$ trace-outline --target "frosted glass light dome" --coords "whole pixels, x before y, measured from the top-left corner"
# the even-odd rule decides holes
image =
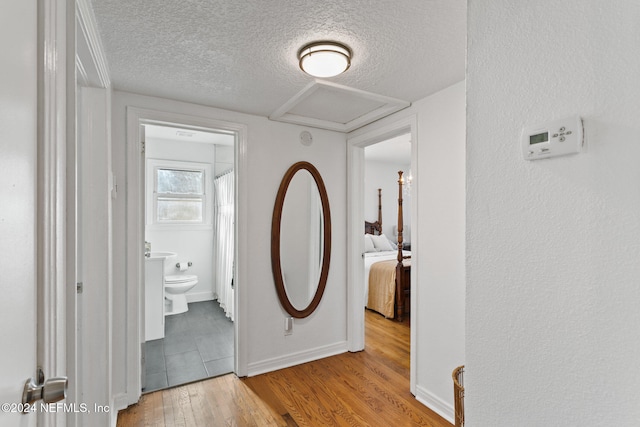
[[[351,51],[345,46],[337,43],[329,42],[317,42],[304,46],[299,53],[299,64],[301,69],[305,72],[315,77],[332,77],[340,74],[346,71],[350,66]]]

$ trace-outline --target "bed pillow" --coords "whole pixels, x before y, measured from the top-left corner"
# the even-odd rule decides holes
[[[376,250],[381,251],[392,251],[394,250],[390,243],[388,238],[383,234],[376,236],[371,236],[371,239]]]
[[[365,234],[364,237],[364,252],[366,253],[373,252],[377,252],[377,250],[374,245],[370,234]]]

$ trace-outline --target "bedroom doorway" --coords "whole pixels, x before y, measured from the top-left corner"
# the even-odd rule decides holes
[[[367,171],[365,153],[369,146],[375,151],[375,145],[398,138],[410,141],[416,141],[417,120],[415,115],[409,115],[396,121],[382,124],[367,132],[349,138],[347,155],[348,163],[348,263],[349,298],[348,315],[348,342],[350,351],[360,351],[365,349],[365,291],[365,254],[363,232],[364,221],[377,221],[377,188],[383,188],[381,198],[388,194],[391,204],[397,206],[398,186],[398,170],[406,169],[406,164],[410,165],[411,185],[403,193],[403,207],[407,208],[408,218],[417,218],[417,203],[410,203],[409,199],[415,199],[418,183],[417,144],[410,144],[410,159],[401,166],[388,166],[395,175],[391,179],[389,190],[384,189],[387,185],[373,185],[373,194],[366,194],[365,183]],[[409,332],[410,340],[410,392],[416,395],[417,358],[415,348],[418,326],[415,320],[416,314],[416,298],[410,298],[409,322],[411,326]],[[381,208],[392,213],[382,216],[383,229],[389,226],[387,233],[394,234],[393,227],[396,222],[397,214],[396,208]],[[415,296],[416,284],[420,273],[418,265],[411,265],[409,294]],[[408,220],[410,236],[417,236],[419,223]],[[413,257],[417,253],[419,242],[410,238],[410,246]],[[393,320],[383,319],[392,323]]]
[[[145,339],[142,362],[142,392],[149,392],[234,372],[234,304],[233,275],[234,253],[234,133],[216,130],[201,130],[170,125],[145,124],[142,129],[144,137],[145,236],[144,333]]]
[[[364,270],[365,307],[389,319],[404,317],[399,312],[398,305],[402,305],[402,311],[409,313],[409,306],[405,307],[404,294],[400,303],[395,285],[375,279],[389,276],[388,270],[394,270],[396,266],[392,261],[397,261],[399,240],[402,237],[402,256],[407,259],[406,264],[410,264],[411,248],[411,186],[413,179],[411,167],[411,133],[404,133],[368,146],[364,150],[364,207],[365,229]],[[409,277],[410,266],[407,266],[407,273],[402,277]],[[385,262],[385,269],[382,268],[380,262]],[[402,223],[398,216],[402,214]],[[399,198],[399,191],[403,199]],[[402,233],[398,232],[401,227]]]
[[[364,177],[363,186],[365,229],[364,270],[365,307],[388,319],[395,319],[401,322],[406,319],[408,324],[409,317],[403,314],[409,312],[410,293],[397,292],[397,286],[389,281],[389,275],[396,276],[393,272],[397,266],[398,255],[405,259],[406,266],[400,279],[410,278],[411,222],[411,186],[413,181],[411,159],[411,136],[408,132],[368,146],[364,148]],[[409,287],[408,280],[402,287]],[[397,249],[401,243],[401,252]]]

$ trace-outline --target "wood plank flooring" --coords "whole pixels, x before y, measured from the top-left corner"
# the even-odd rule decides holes
[[[401,323],[385,319],[379,314],[366,310],[366,350],[358,353],[348,353],[253,377],[241,379],[232,374],[144,395],[139,403],[119,413],[117,427],[156,426],[162,427],[183,426],[301,426],[416,426],[451,427],[450,423],[417,401],[409,391],[409,320]]]

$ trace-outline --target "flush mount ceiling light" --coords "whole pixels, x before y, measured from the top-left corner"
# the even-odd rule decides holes
[[[344,72],[350,67],[351,53],[350,49],[344,45],[334,42],[314,42],[303,47],[298,54],[300,68],[306,73],[315,77],[332,77],[340,74]]]

